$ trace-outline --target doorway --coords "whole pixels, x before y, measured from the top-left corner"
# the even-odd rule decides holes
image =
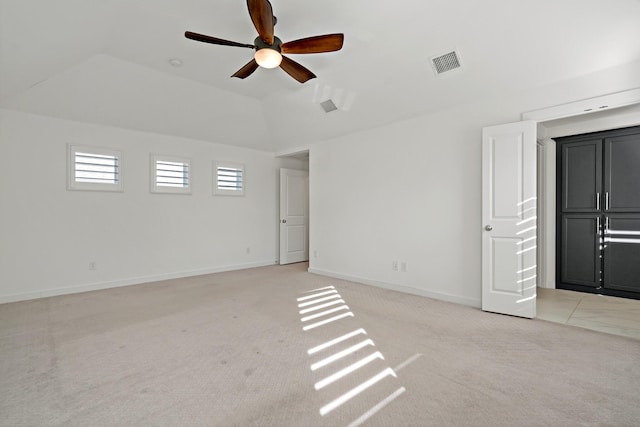
[[[538,121],[538,167],[539,215],[538,227],[540,239],[538,258],[538,288],[556,288],[556,166],[556,138],[580,134],[640,125],[640,88],[628,91],[605,96],[595,99],[577,102],[571,105],[554,107],[523,114],[523,119],[530,119]],[[587,106],[608,105],[612,107],[604,110]],[[574,114],[569,113],[573,108]]]
[[[278,173],[278,225],[277,229],[278,255],[278,264],[282,265],[309,261],[309,150],[279,156],[284,160]]]

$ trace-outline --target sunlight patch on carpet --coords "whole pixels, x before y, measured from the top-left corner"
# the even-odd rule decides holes
[[[368,335],[362,327],[352,331],[335,337],[309,349],[306,353],[311,356],[331,349],[332,353],[310,365],[310,369],[314,372],[333,365],[342,360],[348,365],[340,368],[334,368],[334,371],[318,381],[314,385],[315,390],[320,391],[340,382],[363,368],[375,369],[375,362],[384,361],[383,353],[375,350],[364,357],[349,363],[349,358],[356,358],[357,352],[368,347],[375,347],[374,340],[367,338],[356,343],[349,342],[362,335]],[[350,311],[337,315],[333,314],[350,309],[333,285],[304,292],[305,295],[297,298],[299,312],[304,332],[331,324],[336,327],[335,322],[356,316]],[[321,417],[327,415],[361,394],[366,392],[389,377],[397,378],[396,371],[388,366],[377,373],[355,386],[345,391],[335,391],[337,396],[319,409]],[[366,421],[406,391],[405,387],[401,387],[388,395],[364,413],[349,425],[355,427]],[[398,367],[402,368],[416,359],[421,355],[417,355]]]

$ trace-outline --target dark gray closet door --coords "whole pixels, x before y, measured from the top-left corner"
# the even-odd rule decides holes
[[[607,214],[608,232],[605,236],[604,265],[604,284],[605,288],[636,292],[640,292],[640,214]]]
[[[562,174],[562,183],[563,187],[561,205],[562,212],[597,212],[600,208],[600,196],[602,192],[601,174],[602,170],[602,139],[595,139],[580,142],[563,144],[562,149],[562,159],[563,163]]]
[[[600,214],[562,214],[561,281],[568,284],[596,287],[600,287],[600,272],[601,266],[599,234],[598,230]]]
[[[604,210],[612,212],[640,212],[640,134],[636,134],[605,139],[605,162],[604,189],[606,193]]]

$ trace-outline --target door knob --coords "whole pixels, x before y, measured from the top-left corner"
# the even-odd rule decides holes
[[[490,225],[486,225],[485,228],[486,231],[490,231],[494,228]]]
[[[283,224],[287,222],[286,219],[282,219],[282,221],[281,221]]]

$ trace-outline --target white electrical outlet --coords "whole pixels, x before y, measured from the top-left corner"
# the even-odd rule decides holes
[[[317,250],[314,250],[313,253],[313,257],[316,258],[318,257],[318,253]]]
[[[408,265],[406,261],[402,261],[400,264],[400,271],[403,272],[407,272],[408,270]]]
[[[91,261],[90,263],[89,261],[89,270],[97,270],[97,265],[95,261]]]
[[[394,271],[398,271],[399,267],[398,269],[398,261],[394,260],[393,262],[392,260],[392,270]]]
[[[246,250],[246,254],[250,254],[251,252],[251,247],[247,247]]]

